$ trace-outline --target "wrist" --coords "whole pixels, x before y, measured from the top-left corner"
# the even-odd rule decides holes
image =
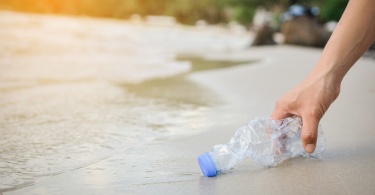
[[[336,99],[340,92],[341,83],[347,71],[343,70],[342,67],[344,66],[325,64],[317,64],[317,65],[314,69],[309,76],[309,78],[318,83],[320,83],[320,86],[333,92]]]

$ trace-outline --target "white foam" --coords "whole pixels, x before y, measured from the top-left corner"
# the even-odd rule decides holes
[[[230,50],[240,49],[246,46],[251,36],[244,35],[233,35],[218,27],[197,28],[178,25],[157,26],[144,24],[138,25],[118,20],[105,20],[56,16],[47,16],[19,14],[8,12],[0,12],[0,23],[2,27],[0,31],[0,66],[2,70],[0,74],[0,79],[11,80],[23,79],[38,80],[60,80],[64,81],[77,80],[103,80],[124,83],[137,83],[154,78],[171,76],[190,71],[190,62],[175,61],[176,55],[180,53],[197,53],[224,52]]]

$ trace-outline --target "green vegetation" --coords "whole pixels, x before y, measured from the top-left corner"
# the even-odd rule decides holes
[[[0,0],[0,9],[28,12],[64,14],[75,15],[85,15],[99,17],[128,18],[133,14],[138,14],[142,16],[149,15],[167,15],[174,16],[180,22],[188,24],[193,24],[198,20],[203,19],[210,23],[219,23],[234,20],[246,25],[251,23],[255,11],[258,6],[262,6],[274,12],[276,16],[286,10],[289,5],[296,1],[286,0]],[[299,0],[298,3],[309,6],[318,5],[321,9],[321,19],[326,21],[331,20],[338,20],[346,6],[348,0]]]
[[[342,14],[345,9],[348,2],[348,0],[329,0],[324,2],[323,6],[321,6],[321,17],[324,21],[328,21],[333,20],[338,21],[341,17]]]

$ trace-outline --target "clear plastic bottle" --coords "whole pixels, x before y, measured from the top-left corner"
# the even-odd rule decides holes
[[[300,117],[288,118],[281,120],[273,120],[269,118],[260,117],[252,120],[247,125],[237,129],[234,135],[227,145],[222,145],[222,144],[214,146],[212,151],[203,154],[198,157],[198,161],[203,174],[206,176],[211,177],[215,176],[219,173],[224,173],[230,169],[241,160],[245,158],[250,158],[260,165],[267,167],[273,167],[290,158],[301,156],[319,158],[325,148],[325,144],[326,140],[321,127],[319,124],[317,145],[314,153],[310,154],[304,151],[301,139],[302,124],[302,120]]]

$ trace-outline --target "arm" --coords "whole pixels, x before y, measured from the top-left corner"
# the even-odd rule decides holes
[[[338,96],[340,92],[340,86],[343,79],[346,74],[353,65],[363,54],[375,40],[375,0],[350,0],[347,7],[334,32],[324,49],[322,54],[317,64],[310,74],[297,86],[281,98],[278,101],[272,116],[273,119],[280,119],[295,115],[301,116],[303,121],[302,140],[304,147],[307,152],[312,153],[315,149],[317,137],[317,131],[319,122],[329,107]]]

